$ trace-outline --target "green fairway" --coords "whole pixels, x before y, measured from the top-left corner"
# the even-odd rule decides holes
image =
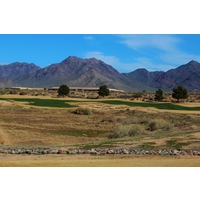
[[[181,110],[196,111],[200,111],[200,107],[187,107],[174,104],[168,103],[149,103],[143,102],[145,103],[141,102],[131,102],[116,100],[108,100],[104,101],[98,101],[105,104],[118,105],[122,105],[142,107],[153,107],[158,109],[175,110]]]
[[[26,102],[31,103],[29,104],[35,106],[50,107],[54,107],[65,108],[76,107],[66,103],[68,101],[66,100],[49,99],[37,99],[33,98],[35,99],[23,98],[11,98],[13,99],[5,98],[0,98],[0,100],[12,100],[20,102]]]
[[[92,101],[88,101],[84,100],[84,102],[94,102],[106,104],[115,105],[124,105],[134,107],[151,107],[159,109],[172,110],[176,110],[195,111],[200,111],[200,107],[190,107],[182,106],[170,103],[157,103],[137,102],[132,102],[117,100],[110,100]],[[72,102],[83,102],[80,100],[72,100],[64,99],[66,100],[55,99],[51,99],[25,98],[0,98],[0,100],[12,100],[20,102],[27,102],[34,106],[53,107],[66,108],[75,107],[77,107],[69,104]]]

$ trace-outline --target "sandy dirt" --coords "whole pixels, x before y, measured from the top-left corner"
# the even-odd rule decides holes
[[[81,155],[0,155],[0,166],[3,167],[200,167],[200,157],[196,156],[179,156],[175,157],[171,156],[142,156],[120,155],[109,155],[103,156]]]

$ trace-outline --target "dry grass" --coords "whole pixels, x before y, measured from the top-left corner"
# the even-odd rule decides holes
[[[144,146],[147,148],[168,148],[180,146],[187,149],[200,149],[200,117],[199,113],[190,112],[178,113],[175,111],[167,112],[163,110],[162,111],[152,108],[145,108],[111,105],[107,105],[97,102],[86,102],[72,103],[83,108],[87,108],[91,110],[91,114],[88,115],[74,114],[75,108],[39,108],[17,102],[10,101],[0,101],[0,147],[39,147],[88,148],[140,148]],[[5,155],[0,155],[0,165],[3,166],[199,166],[200,161],[198,157],[151,157],[121,156],[117,155],[111,156],[91,156],[81,155],[71,156],[61,155],[35,156]],[[115,133],[118,127],[122,126],[126,126],[130,127],[135,125],[139,126],[143,131],[139,134],[132,137],[128,137],[113,139],[108,139],[108,135]],[[148,131],[148,126],[152,119],[157,120],[162,124],[168,124],[173,126],[173,130],[166,130],[161,126],[157,129],[153,131]],[[32,96],[26,96],[26,98],[32,98]],[[19,96],[19,98],[24,98],[24,96]]]
[[[191,157],[187,156],[179,157],[172,157],[150,156],[141,156],[119,155],[93,156],[87,155],[49,155],[43,156],[45,155],[39,156],[27,155],[21,156],[23,155],[0,155],[0,167],[8,167],[12,166],[17,167],[21,166],[26,167],[200,167],[200,157]]]

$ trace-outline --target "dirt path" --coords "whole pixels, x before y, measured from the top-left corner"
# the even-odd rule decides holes
[[[41,156],[35,155],[0,155],[0,166],[3,167],[20,167],[18,166],[25,167],[200,167],[200,157],[193,157],[187,156],[181,157],[183,156],[172,157],[162,156],[164,157],[156,156],[141,156],[119,155],[94,156],[88,155],[39,155]]]

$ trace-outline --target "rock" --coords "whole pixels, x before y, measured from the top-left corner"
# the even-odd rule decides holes
[[[83,153],[86,154],[90,154],[90,151],[88,150],[83,150]]]
[[[65,154],[66,152],[64,150],[60,149],[57,151],[57,154]],[[75,152],[76,151],[72,152],[75,153]]]
[[[193,151],[193,153],[192,151],[193,155],[198,155],[198,151]]]
[[[124,149],[123,152],[123,154],[129,154],[128,150],[126,149]]]
[[[186,155],[186,153],[183,149],[180,154],[182,155]]]

